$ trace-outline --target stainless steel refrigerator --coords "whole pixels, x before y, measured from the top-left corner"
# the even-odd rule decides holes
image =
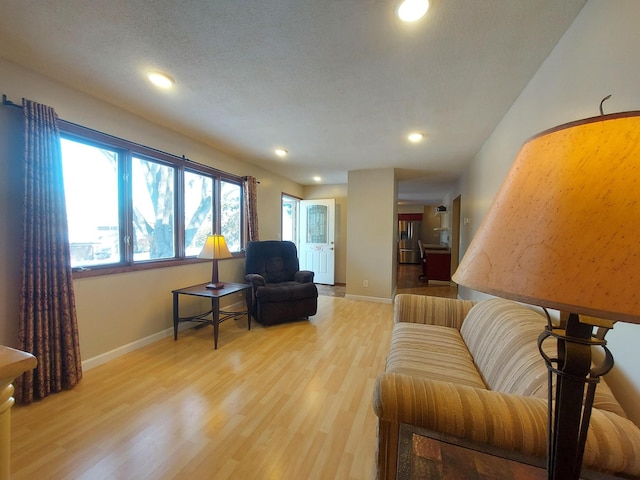
[[[418,241],[420,238],[422,227],[422,222],[413,220],[399,220],[398,225],[399,226],[398,237],[399,258],[398,259],[399,263],[417,264],[421,263],[421,259]]]

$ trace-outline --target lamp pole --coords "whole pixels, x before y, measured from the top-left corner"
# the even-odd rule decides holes
[[[475,290],[529,304],[572,313],[558,328],[552,325],[548,313],[548,326],[538,340],[539,348],[548,336],[557,339],[557,358],[550,358],[540,349],[549,371],[548,474],[551,480],[579,479],[597,382],[613,367],[613,358],[603,338],[616,320],[640,325],[640,298],[637,294],[640,265],[640,257],[637,240],[640,236],[640,196],[637,181],[640,177],[640,111],[631,111],[580,120],[546,130],[525,142],[453,277],[456,283]],[[603,347],[606,356],[600,365],[593,367],[591,363],[593,346]],[[558,385],[553,393],[553,377]]]
[[[550,321],[546,330],[540,335],[538,343],[540,352],[544,359],[549,371],[548,406],[549,410],[547,470],[549,480],[579,479],[582,460],[595,392],[595,387],[601,377],[613,368],[613,359],[603,338],[610,326],[598,330],[600,338],[593,338],[593,326],[582,322],[577,314],[571,313],[566,322],[566,329],[552,327]],[[557,339],[557,358],[549,358],[542,349],[543,342],[551,336]],[[601,346],[607,353],[602,363],[596,368],[592,369],[592,354],[591,349],[593,345]],[[553,401],[552,377],[557,374],[555,402]],[[585,397],[585,385],[587,385],[587,394]]]

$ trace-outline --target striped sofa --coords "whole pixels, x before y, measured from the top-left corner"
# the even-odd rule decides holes
[[[537,338],[546,325],[546,319],[539,311],[511,301],[495,298],[476,303],[460,300],[401,294],[395,298],[395,323],[385,372],[378,377],[374,392],[373,407],[378,418],[377,479],[396,479],[400,424],[407,424],[493,448],[508,450],[517,454],[544,458],[546,454],[547,404],[547,370],[537,346]],[[640,477],[640,429],[628,419],[605,382],[601,381],[596,390],[596,395],[583,463],[588,469]],[[544,348],[554,349],[553,341],[547,341]],[[554,357],[553,350],[546,352]]]

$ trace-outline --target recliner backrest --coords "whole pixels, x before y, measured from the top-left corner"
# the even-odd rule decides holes
[[[256,241],[248,242],[246,250],[245,274],[249,274],[253,273],[262,275],[268,283],[278,283],[288,281],[293,281],[295,273],[299,270],[299,261],[295,244],[289,241]]]

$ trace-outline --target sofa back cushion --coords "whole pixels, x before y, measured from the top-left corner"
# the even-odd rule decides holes
[[[546,326],[546,320],[539,313],[515,302],[497,298],[480,302],[470,310],[461,328],[461,334],[471,353],[480,372],[490,389],[513,394],[546,398],[547,386],[547,369],[537,347],[537,338]]]
[[[481,301],[471,309],[464,321],[460,332],[485,382],[490,389],[507,393],[547,399],[548,375],[547,369],[538,349],[537,340],[547,323],[545,316],[532,308],[515,302],[498,298]],[[596,389],[594,407],[604,409],[625,416],[624,412],[602,378]],[[552,338],[542,344],[546,354],[552,358],[556,357],[556,343]]]

